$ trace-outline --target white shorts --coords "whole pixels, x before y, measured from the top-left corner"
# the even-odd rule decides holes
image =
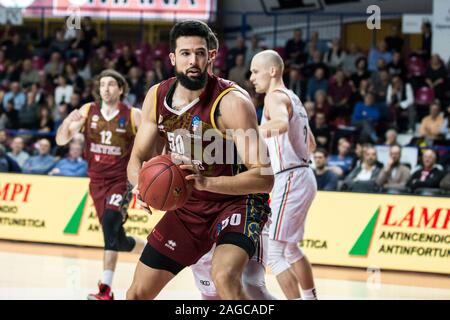
[[[270,204],[271,210],[271,215],[269,225],[269,236],[271,240],[284,241],[284,242],[297,243],[303,239],[304,233],[304,229],[307,213],[312,203],[317,191],[317,183],[312,169],[304,167],[286,171],[276,174],[274,185],[271,195],[271,200]]]
[[[196,285],[200,292],[204,294],[204,295],[213,296],[217,295],[216,289],[211,275],[212,261],[213,254],[215,249],[215,244],[211,249],[211,250],[199,259],[196,264],[190,266],[193,273]],[[260,237],[260,240],[253,256],[250,261],[256,262],[260,264],[265,268],[267,263],[268,241],[268,229],[264,228],[262,233]],[[243,277],[245,277],[245,273],[244,271]]]

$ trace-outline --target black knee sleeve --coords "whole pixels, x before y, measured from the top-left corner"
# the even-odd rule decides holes
[[[218,246],[224,244],[230,244],[235,245],[241,248],[246,251],[249,257],[249,259],[251,259],[255,253],[256,249],[255,245],[251,239],[245,235],[241,233],[232,232],[228,232],[220,235],[219,234],[219,238],[217,241],[216,245]]]
[[[123,220],[122,214],[118,211],[110,209],[106,209],[103,216],[102,223],[105,247],[105,250],[116,251],[128,252],[132,251],[136,244],[134,238],[126,236],[125,231],[122,224]]]
[[[140,261],[147,266],[155,269],[164,270],[168,271],[175,275],[177,275],[180,271],[184,269],[184,266],[155,250],[151,245],[147,243],[140,257]]]

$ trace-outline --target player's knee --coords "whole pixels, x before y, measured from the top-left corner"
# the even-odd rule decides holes
[[[132,252],[136,245],[136,241],[133,237],[129,236],[124,236],[119,238],[118,251],[123,252]]]
[[[285,260],[284,254],[286,246],[285,242],[276,241],[270,239],[269,244],[268,263],[271,269],[273,274],[276,276],[289,269],[290,267],[289,263]]]
[[[218,266],[218,267],[212,269],[212,278],[217,290],[219,293],[225,290],[231,286],[238,284],[241,280],[241,275],[232,268],[231,267],[223,266]]]
[[[154,298],[153,294],[148,290],[147,290],[141,285],[134,283],[133,283],[126,293],[126,299],[129,300],[149,300]]]
[[[304,257],[304,253],[302,251],[296,243],[288,243],[286,248],[285,253],[286,259],[289,264],[292,264],[300,260]]]

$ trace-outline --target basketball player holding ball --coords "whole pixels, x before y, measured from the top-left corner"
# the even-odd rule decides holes
[[[122,75],[113,70],[105,70],[98,77],[99,92],[101,99],[100,103],[88,103],[70,113],[59,128],[56,137],[57,145],[66,145],[80,129],[84,132],[86,144],[85,153],[85,158],[88,162],[88,175],[90,179],[89,188],[102,229],[104,238],[104,270],[98,293],[88,295],[88,300],[110,300],[114,299],[111,289],[113,277],[118,257],[118,252],[141,252],[146,242],[136,237],[126,236],[123,224],[126,220],[128,204],[131,199],[131,189],[127,191],[127,183],[126,168],[131,152],[136,131],[141,121],[141,110],[127,106],[122,101],[128,90],[127,82]]]
[[[208,74],[207,69],[211,59],[209,49],[209,29],[204,23],[190,20],[177,23],[170,32],[171,61],[175,68],[176,76],[153,87],[149,90],[143,105],[142,122],[137,134],[128,166],[128,179],[136,187],[141,164],[152,156],[159,134],[166,140],[168,150],[189,158],[192,163],[181,165],[180,169],[192,171],[185,179],[193,184],[192,195],[183,207],[167,212],[152,231],[137,266],[131,286],[127,293],[127,299],[154,299],[165,285],[185,267],[194,264],[215,245],[211,274],[219,296],[223,299],[249,299],[242,285],[242,273],[249,260],[254,254],[270,209],[267,204],[268,196],[273,184],[273,179],[265,145],[259,137],[255,108],[247,98],[228,81]],[[222,147],[216,149],[214,159],[222,159],[218,161],[203,158],[213,143]],[[255,133],[255,139],[244,139],[246,129]],[[199,133],[215,133],[213,140]],[[231,157],[232,163],[227,162],[228,151],[237,157]],[[238,158],[242,159],[243,164],[239,164]]]

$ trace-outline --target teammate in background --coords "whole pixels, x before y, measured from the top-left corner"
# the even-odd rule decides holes
[[[265,266],[267,265],[268,235],[267,227],[265,227],[262,232],[256,253],[248,262],[244,270],[242,281],[245,291],[252,300],[275,300],[276,298],[269,293],[266,287],[265,280]],[[211,276],[212,259],[215,247],[213,247],[210,251],[198,260],[197,263],[191,266],[194,277],[195,283],[201,294],[203,300],[216,300],[220,299]],[[213,76],[213,70],[214,60],[219,47],[219,41],[211,29],[209,42],[210,44],[211,62],[208,66],[208,73]],[[246,91],[235,84],[235,87],[241,91],[245,95],[249,95]]]
[[[141,110],[134,108],[130,108],[122,102],[128,91],[128,85],[123,76],[114,70],[104,70],[98,77],[99,92],[101,99],[100,103],[89,103],[71,112],[58,129],[56,139],[57,145],[66,145],[81,129],[84,133],[86,145],[85,158],[88,163],[88,175],[90,179],[89,190],[94,203],[99,220],[102,226],[105,246],[104,257],[104,270],[98,293],[88,295],[88,300],[110,300],[114,299],[111,288],[118,257],[118,252],[142,252],[145,242],[138,238],[126,236],[123,224],[126,220],[128,205],[131,198],[131,190],[127,190],[127,181],[126,170],[133,144],[135,133],[141,122]]]
[[[250,80],[255,87],[257,93],[265,93],[263,116],[260,128],[260,132],[268,145],[272,168],[275,175],[275,181],[271,196],[271,221],[269,235],[269,265],[276,276],[281,288],[288,299],[301,299],[299,283],[302,289],[304,299],[317,299],[311,266],[307,258],[298,246],[299,242],[303,239],[305,220],[309,209],[316,194],[317,188],[315,177],[312,170],[309,166],[311,153],[315,148],[315,141],[309,127],[307,113],[299,98],[290,90],[285,87],[282,78],[284,66],[282,58],[274,50],[266,50],[255,55],[251,63],[251,75]]]
[[[273,177],[271,173],[263,175],[262,170],[270,171],[270,162],[263,158],[266,153],[265,145],[259,137],[255,109],[248,99],[228,81],[209,75],[207,69],[211,61],[209,49],[209,29],[204,23],[190,20],[177,23],[170,32],[171,60],[177,76],[150,88],[143,105],[142,125],[138,130],[128,168],[128,177],[131,184],[136,186],[142,162],[150,158],[153,153],[158,133],[163,136],[170,152],[186,155],[194,164],[181,165],[181,169],[194,171],[185,178],[193,182],[194,191],[184,207],[166,213],[152,231],[137,266],[132,284],[127,293],[127,299],[153,299],[175,275],[185,267],[194,264],[216,244],[212,260],[212,278],[220,297],[224,299],[248,299],[242,285],[242,273],[248,261],[254,254],[269,211],[267,204],[268,193],[273,186]],[[222,159],[227,159],[228,145],[234,147],[245,165],[210,162],[202,158],[206,149],[223,136],[220,152],[224,153]],[[214,141],[202,135],[198,138],[200,132],[217,132]],[[249,142],[245,137],[245,130],[253,131],[255,139]],[[200,145],[201,155],[193,154],[197,147],[191,148],[191,143]]]

